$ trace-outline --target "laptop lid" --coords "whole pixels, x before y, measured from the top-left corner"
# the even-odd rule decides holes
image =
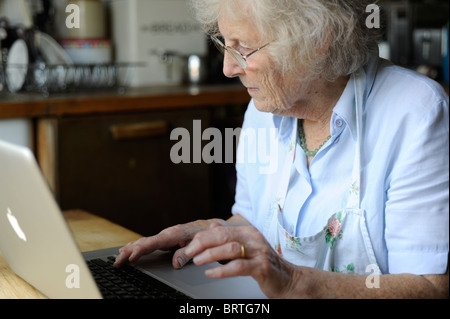
[[[23,279],[50,298],[101,298],[101,295],[80,252],[47,184],[44,179],[32,152],[27,148],[0,141],[0,250],[12,270]],[[71,276],[76,272],[79,279],[79,287],[74,286]]]

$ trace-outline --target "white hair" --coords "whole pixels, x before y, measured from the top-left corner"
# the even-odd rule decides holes
[[[349,75],[366,63],[370,55],[374,51],[379,35],[376,29],[370,29],[364,24],[367,16],[366,8],[369,4],[373,4],[376,0],[190,0],[195,15],[207,34],[212,34],[218,31],[218,18],[224,12],[227,18],[236,19],[251,19],[264,39],[272,42],[265,50],[269,50],[275,64],[284,72],[291,70],[302,70],[305,77],[314,77],[321,76],[331,81],[341,76]]]

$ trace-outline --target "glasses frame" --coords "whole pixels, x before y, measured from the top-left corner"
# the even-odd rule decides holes
[[[212,35],[209,36],[220,52],[224,53],[226,51],[230,53],[235,59],[238,63],[242,69],[246,69],[248,65],[247,59],[251,56],[258,52],[269,45],[271,43],[269,42],[262,46],[246,55],[242,55],[240,52],[233,48],[229,46],[226,46],[222,41],[217,38],[221,34],[219,33]]]

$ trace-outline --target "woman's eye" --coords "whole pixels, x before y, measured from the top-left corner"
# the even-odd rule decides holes
[[[246,55],[253,51],[252,49],[242,45],[238,45],[236,49],[243,55],[245,56]]]

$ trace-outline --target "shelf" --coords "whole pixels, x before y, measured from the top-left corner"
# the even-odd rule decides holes
[[[169,86],[138,88],[128,88],[124,92],[110,91],[98,91],[87,93],[75,93],[53,94],[49,97],[45,97],[38,93],[23,93],[19,94],[5,93],[0,94],[0,118],[22,118],[54,116],[69,116],[74,115],[131,112],[143,112],[151,110],[160,110],[201,107],[209,107],[234,104],[245,104],[250,101],[250,97],[244,87],[239,84],[227,84],[225,85],[181,86]]]

